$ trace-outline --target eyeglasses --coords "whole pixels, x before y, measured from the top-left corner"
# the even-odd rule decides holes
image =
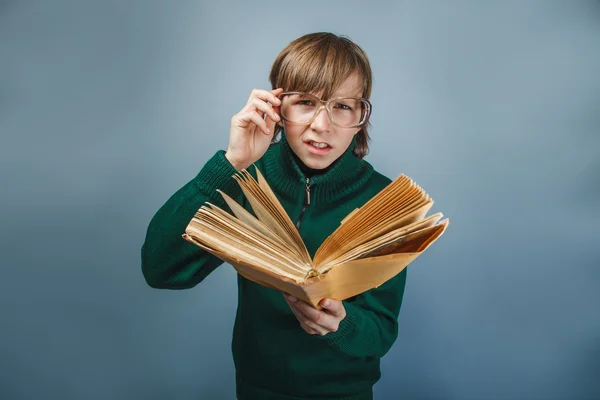
[[[367,122],[371,112],[372,106],[370,102],[363,98],[350,97],[342,98],[335,98],[325,101],[314,95],[308,93],[298,92],[284,92],[279,96],[281,100],[280,110],[282,119],[288,122],[298,124],[311,124],[322,109],[326,109],[331,122],[335,125],[342,128],[350,128],[363,126]]]

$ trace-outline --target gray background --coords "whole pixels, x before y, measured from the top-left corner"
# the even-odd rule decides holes
[[[363,1],[210,3],[198,1],[7,1],[0,1],[0,237],[1,263],[0,399],[229,399],[234,397],[230,341],[236,301],[235,272],[225,264],[193,290],[164,291],[147,288],[140,271],[140,249],[149,219],[168,197],[196,174],[213,152],[227,147],[229,120],[243,106],[252,88],[268,88],[268,70],[278,51],[297,36],[318,30],[348,35],[368,52],[374,72],[372,148],[367,160],[390,178],[404,172],[415,180],[437,201],[432,212],[442,211],[452,222],[445,236],[410,267],[398,341],[383,360],[383,377],[376,387],[377,399],[600,399],[600,255],[598,235],[600,179],[600,1],[409,1],[369,3]]]

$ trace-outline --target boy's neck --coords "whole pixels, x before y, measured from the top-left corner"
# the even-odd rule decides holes
[[[292,151],[292,153],[296,162],[296,163],[304,175],[305,177],[310,178],[317,175],[321,175],[325,173],[329,170],[335,165],[338,160],[336,160],[327,167],[323,169],[314,169],[309,167],[305,165],[301,159]]]

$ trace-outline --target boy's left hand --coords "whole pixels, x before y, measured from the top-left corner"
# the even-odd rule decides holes
[[[319,311],[306,302],[284,293],[284,298],[299,321],[302,328],[309,334],[318,334],[323,336],[330,332],[337,332],[340,323],[346,316],[346,311],[342,302],[330,299],[324,299],[319,303],[323,310]]]

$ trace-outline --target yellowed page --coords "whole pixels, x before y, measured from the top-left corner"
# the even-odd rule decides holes
[[[367,202],[350,218],[345,223],[340,225],[322,244],[317,251],[314,258],[314,265],[322,265],[325,258],[343,245],[349,236],[348,235],[365,227],[365,220],[369,219],[372,215],[377,215],[381,216],[381,204],[394,204],[394,199],[398,200],[403,199],[401,195],[402,191],[411,190],[412,180],[404,175],[400,176]]]
[[[418,221],[422,220],[433,205],[433,199],[416,205],[413,208],[391,216],[386,218],[380,218],[380,221],[372,221],[363,232],[356,232],[354,238],[347,239],[347,247],[353,248],[385,234],[389,232]]]
[[[278,209],[278,214],[281,215],[286,229],[294,240],[297,248],[301,249],[306,261],[312,262],[311,258],[301,237],[296,227],[270,187],[260,171],[256,168],[257,177],[259,186],[264,192],[270,200]]]
[[[240,184],[257,217],[268,227],[275,232],[301,255],[304,259],[304,261],[312,265],[312,261],[306,248],[293,224],[285,211],[273,193],[267,194],[247,171],[243,170],[243,175],[236,178]],[[258,170],[256,168],[258,179],[264,179]],[[262,186],[268,186],[265,181]]]
[[[262,234],[285,247],[295,254],[299,260],[303,260],[302,254],[298,252],[296,248],[288,246],[287,242],[270,229],[268,226],[255,217],[243,207],[222,191],[218,190],[236,217],[244,224],[262,233]]]
[[[396,228],[423,218],[433,202],[425,192],[412,181],[407,186],[407,179],[402,175],[379,193],[328,237],[316,252],[314,259],[315,269],[320,270],[334,259],[339,257],[351,249],[372,239],[377,235],[384,234]]]
[[[340,240],[344,246],[338,246],[335,251],[326,258],[331,259],[334,253],[341,254],[352,248],[367,242],[378,236],[383,235],[393,230],[424,218],[426,214],[433,205],[433,200],[418,203],[406,210],[389,211],[385,210],[380,212],[379,219],[376,215],[370,220],[360,227],[356,227],[352,234],[346,234]]]
[[[253,248],[251,249],[219,232],[198,224],[198,226],[186,228],[186,237],[193,239],[193,242],[213,254],[226,255],[226,258],[219,256],[219,258],[228,261],[232,259],[236,259],[247,264],[252,265],[257,268],[271,271],[280,275],[286,276],[294,280],[303,281],[306,275],[302,272],[291,268],[289,264],[282,263],[277,259],[265,253],[262,253]]]
[[[354,259],[369,256],[369,252],[373,252],[386,246],[389,246],[400,241],[408,235],[421,230],[435,225],[442,218],[443,214],[438,212],[426,218],[393,230],[381,236],[376,237],[368,242],[355,247],[339,257],[330,261],[327,265],[319,268],[319,272],[323,273],[335,265],[350,261]]]
[[[201,220],[196,223],[190,224],[186,230],[186,233],[214,248],[223,251],[226,249],[238,255],[244,255],[253,259],[256,257],[265,257],[269,259],[263,261],[269,264],[272,269],[276,271],[279,267],[284,270],[292,270],[300,276],[306,274],[305,266],[299,265],[296,260],[291,259],[267,246],[248,236],[242,235],[243,240],[240,240],[240,232],[233,233],[230,231],[221,227],[217,227],[209,222]]]
[[[189,225],[193,226],[201,221],[209,225],[214,229],[226,233],[230,237],[239,239],[249,246],[254,246],[257,250],[261,250],[275,255],[285,261],[301,269],[307,266],[299,257],[281,242],[275,241],[249,226],[241,223],[231,215],[210,203],[206,203],[211,207],[202,206],[196,214],[197,218],[192,220]]]
[[[319,277],[312,278],[303,287],[305,294],[303,297],[308,299],[308,302],[315,306],[324,298],[329,298],[340,301],[362,293],[368,290],[379,286],[387,281],[402,271],[406,266],[420,255],[420,253],[400,253],[374,258],[369,258],[350,261],[342,266],[338,266],[332,269],[326,274]]]
[[[341,224],[342,224],[349,220],[360,208],[356,208],[343,219],[340,223]]]
[[[236,178],[242,189],[246,198],[251,205],[254,212],[260,221],[264,223],[267,227],[278,235],[282,240],[286,242],[288,246],[294,247],[295,242],[289,233],[285,229],[282,222],[280,221],[275,209],[268,201],[264,193],[256,190],[256,187],[252,187],[251,184],[246,182],[246,180],[236,176]]]
[[[302,277],[306,275],[306,267],[291,259],[282,253],[275,250],[259,240],[241,231],[232,231],[223,226],[218,225],[219,221],[215,221],[211,220],[210,216],[205,216],[201,219],[196,219],[192,220],[186,229],[186,234],[191,236],[209,246],[223,252],[227,252],[256,265],[261,265],[274,271],[281,270],[290,272]]]
[[[399,273],[420,255],[443,234],[448,224],[448,219],[440,223],[426,235],[419,239],[418,251],[412,252],[395,253],[381,256],[353,260],[335,267],[325,274],[311,279],[301,286],[304,292],[301,298],[318,308],[318,302],[324,298],[343,300],[380,286]]]
[[[428,199],[427,195],[415,185],[407,189],[406,193],[390,199],[384,202],[374,203],[370,215],[364,215],[362,219],[354,222],[353,227],[344,233],[340,232],[340,236],[337,240],[341,242],[346,242],[350,238],[363,235],[365,227],[374,230],[380,230],[382,226],[390,226],[390,221],[399,219],[402,214],[412,210],[418,204],[424,204]]]
[[[290,274],[272,271],[252,264],[249,264],[240,259],[235,257],[228,253],[220,251],[205,245],[194,238],[194,237],[185,234],[181,236],[189,242],[194,244],[230,264],[239,272],[247,271],[247,273],[239,273],[243,276],[267,287],[275,288],[274,286],[265,281],[265,279],[256,279],[255,275],[259,277],[269,276],[272,283],[279,287],[279,290],[283,290],[282,282],[288,285],[294,285],[298,287],[301,283],[305,281],[304,277],[301,278]],[[252,279],[250,276],[251,272]]]
[[[288,229],[286,222],[289,218],[285,212],[281,212],[282,207],[277,199],[274,202],[246,170],[243,170],[239,179],[240,182],[247,191],[251,194],[249,198],[247,194],[248,200],[252,200],[259,203],[261,208],[267,211],[268,217],[268,221],[263,221],[266,223],[275,223],[280,230],[285,233],[286,239],[291,246],[296,246],[296,242],[294,238],[294,233]],[[257,174],[261,173],[256,168]],[[251,203],[254,209],[255,205]]]

